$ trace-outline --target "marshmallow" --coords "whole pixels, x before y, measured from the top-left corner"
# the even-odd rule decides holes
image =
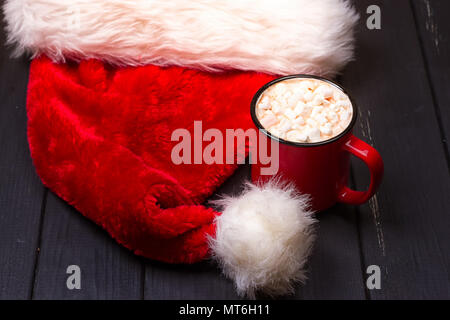
[[[341,121],[345,121],[349,119],[350,117],[350,112],[347,110],[345,110],[341,112],[340,115],[340,119]]]
[[[282,109],[281,104],[276,101],[272,101],[271,105],[271,109],[273,112],[273,113],[277,115],[281,113]]]
[[[307,136],[306,134],[298,130],[292,130],[288,132],[286,136],[287,140],[295,142],[306,142],[308,137]]]
[[[285,119],[283,119],[277,127],[277,128],[280,132],[285,133],[291,129],[292,127],[292,123],[289,121]]]
[[[330,123],[334,125],[335,124],[339,121],[339,117],[338,116],[335,112],[331,111],[330,110],[327,114],[327,118],[330,122]]]
[[[336,108],[343,108],[347,109],[347,108],[351,107],[351,104],[349,100],[339,100],[341,101],[337,101],[335,105],[336,105]]]
[[[286,109],[284,113],[287,118],[291,120],[294,120],[296,118],[296,114],[293,110],[289,109]]]
[[[323,110],[324,108],[321,106],[314,106],[312,109],[311,116],[312,118],[316,118]]]
[[[332,87],[331,89],[329,85],[321,84],[323,85],[318,86],[315,91],[316,94],[320,94],[321,95],[326,99],[333,97],[333,92],[334,94]]]
[[[262,118],[260,120],[261,125],[265,128],[269,128],[278,123],[279,121],[277,117],[274,116],[276,115],[267,114]]]
[[[301,82],[300,81],[299,88],[305,90],[313,89],[314,87],[314,86],[312,82],[308,80],[305,80]]]
[[[308,118],[306,121],[307,125],[309,125],[311,127],[315,127],[317,126],[317,122],[313,119],[312,118]]]
[[[289,107],[293,108],[297,107],[296,106],[299,102],[303,102],[304,96],[303,98],[303,93],[296,91],[289,97],[287,102]]]
[[[265,110],[270,108],[269,98],[266,96],[259,102],[259,106],[260,108]]]
[[[323,95],[319,94],[315,94],[312,100],[312,103],[315,105],[319,106],[321,105],[326,101]]]
[[[275,95],[280,97],[284,95],[287,90],[287,88],[285,84],[283,83],[279,83],[275,85],[274,89],[274,93]]]
[[[313,100],[314,96],[315,95],[311,92],[308,92],[304,94],[304,98],[306,102],[309,102]]]
[[[323,106],[325,107],[329,107],[331,103],[329,100],[325,99],[324,99],[322,103]]]
[[[277,129],[272,127],[269,131],[272,135],[276,137],[284,139],[282,138],[284,138],[284,134],[283,134],[278,130]]]
[[[331,125],[332,124],[327,123],[323,125],[320,128],[320,132],[324,135],[331,135],[333,131]]]
[[[283,96],[286,101],[291,97],[293,96],[293,93],[291,91],[287,90],[283,95]]]
[[[304,113],[306,111],[307,107],[308,106],[304,103],[300,101],[301,102],[298,102],[294,110],[294,111],[296,115],[300,115]]]
[[[305,124],[305,121],[303,117],[302,116],[298,116],[294,121],[294,124],[298,125],[302,125]]]
[[[311,142],[315,142],[319,141],[321,137],[320,132],[321,131],[317,128],[316,127],[308,129],[307,133],[308,139]]]
[[[316,117],[316,121],[320,124],[323,125],[327,123],[328,123],[328,119],[322,114],[321,114]]]
[[[348,99],[348,97],[340,91],[336,90],[335,90],[333,94],[333,98],[335,101],[344,100]]]

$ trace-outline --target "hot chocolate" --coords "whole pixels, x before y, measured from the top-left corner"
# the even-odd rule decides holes
[[[328,140],[342,133],[349,125],[352,119],[353,113],[352,103],[347,95],[337,87],[325,81],[307,78],[295,78],[279,82],[266,89],[261,95],[256,105],[256,116],[263,127],[273,135],[284,140],[303,143],[314,143]]]

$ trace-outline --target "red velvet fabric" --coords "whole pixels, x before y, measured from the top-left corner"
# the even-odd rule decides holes
[[[179,142],[171,141],[171,133],[178,128],[187,128],[192,135],[194,120],[202,120],[204,130],[210,128],[225,129],[248,128],[252,126],[249,110],[251,98],[260,86],[275,77],[263,74],[236,72],[213,74],[177,67],[160,68],[155,66],[112,68],[99,61],[91,60],[78,63],[55,64],[44,56],[31,62],[27,102],[28,118],[28,135],[31,153],[36,169],[44,184],[90,219],[108,231],[118,242],[142,256],[170,263],[193,263],[208,256],[207,235],[214,235],[215,229],[213,221],[217,212],[200,204],[236,169],[236,165],[174,164],[171,160],[171,149]]]

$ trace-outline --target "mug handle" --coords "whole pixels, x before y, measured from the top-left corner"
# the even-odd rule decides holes
[[[377,150],[368,144],[351,134],[347,141],[343,146],[344,151],[348,152],[361,159],[368,166],[370,173],[370,184],[367,191],[355,191],[346,186],[342,186],[338,193],[338,201],[344,203],[358,205],[366,202],[375,194],[381,182],[384,170],[383,160]]]

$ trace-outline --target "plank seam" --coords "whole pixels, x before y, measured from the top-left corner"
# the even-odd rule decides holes
[[[34,299],[36,280],[37,282],[37,275],[39,264],[40,250],[42,242],[43,225],[45,212],[47,203],[48,193],[48,188],[44,188],[43,198],[41,206],[39,223],[38,234],[37,244],[35,256],[34,261],[34,272],[31,281],[31,291],[30,295],[29,300],[33,300]]]
[[[371,295],[366,285],[365,284],[365,275],[366,263],[363,248],[361,230],[361,224],[360,215],[361,213],[358,206],[356,206],[354,212],[355,210],[356,229],[358,245],[360,260],[361,274],[364,291],[365,299],[368,300],[372,300]],[[355,182],[353,167],[350,171],[350,184],[352,188],[355,188],[356,183]]]
[[[431,76],[428,60],[425,49],[423,40],[418,23],[417,10],[414,4],[414,0],[409,0],[410,8],[412,12],[413,19],[416,32],[419,44],[420,51],[422,58],[424,66],[425,72],[429,87],[433,105],[434,112],[437,119],[438,127],[441,140],[447,165],[448,172],[450,173],[450,158],[449,147],[447,143],[444,125],[442,121],[442,116],[441,109],[438,102],[437,97]]]

